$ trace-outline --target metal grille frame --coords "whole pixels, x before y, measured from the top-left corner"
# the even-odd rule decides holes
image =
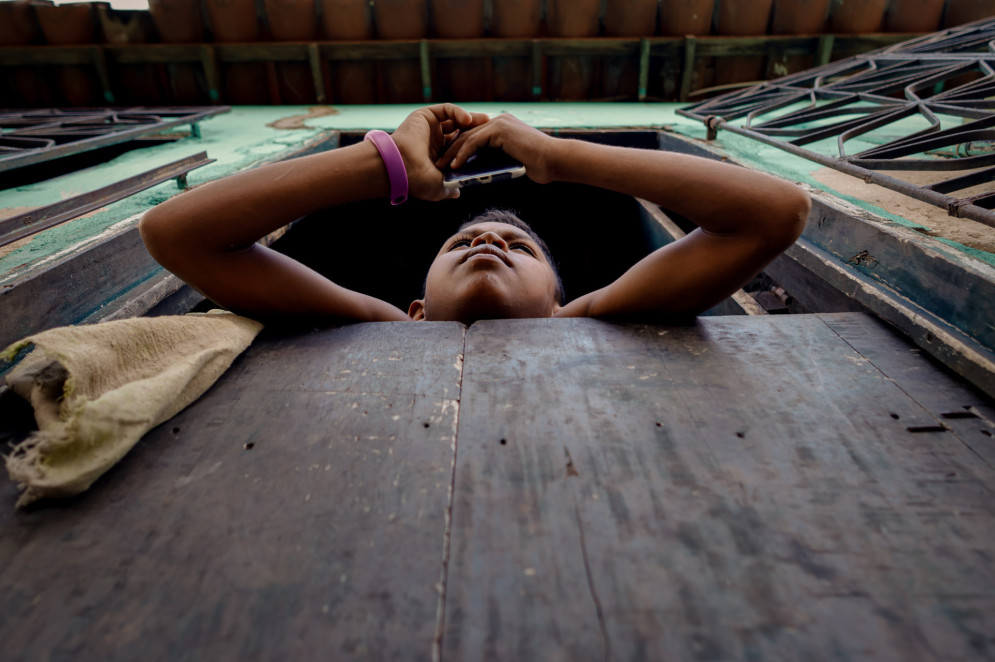
[[[228,106],[207,107],[151,107],[76,109],[52,109],[17,111],[0,111],[0,173],[11,170],[138,139],[148,139],[155,134],[174,127],[190,123],[192,135],[199,136],[199,121],[230,111]]]
[[[995,181],[995,17],[911,40],[701,102],[676,111],[684,116],[704,121],[711,141],[720,129],[745,136],[945,209],[952,216],[967,218],[995,228],[995,188],[972,195],[957,197],[956,192]],[[847,154],[848,141],[913,115],[926,119],[928,127],[855,154]],[[927,185],[919,185],[879,171],[939,171],[962,172]],[[816,141],[836,137],[838,153],[830,156],[803,147]],[[943,128],[938,115],[964,118],[961,125]]]

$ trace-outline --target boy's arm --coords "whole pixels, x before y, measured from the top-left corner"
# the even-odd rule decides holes
[[[721,162],[669,152],[615,147],[549,137],[509,116],[501,116],[463,135],[446,156],[457,168],[471,153],[485,145],[500,147],[526,165],[528,175],[539,182],[562,181],[592,185],[646,199],[693,220],[700,228],[643,258],[613,283],[568,303],[555,316],[595,316],[700,313],[736,291],[795,241],[803,229],[811,206],[808,196],[796,186],[767,175]],[[590,236],[592,244],[607,244],[601,231]],[[604,233],[612,232],[606,219]]]
[[[290,258],[255,243],[261,237],[304,215],[351,201],[389,196],[387,170],[374,144],[366,141],[352,146],[261,167],[192,189],[148,211],[139,226],[148,250],[158,262],[220,305],[251,315],[307,315],[369,321],[408,320],[407,314],[384,301],[343,288]],[[449,104],[417,110],[392,134],[406,164],[410,196],[434,201],[447,196],[442,184],[442,174],[431,162],[454,131],[486,121],[486,116],[472,114]]]

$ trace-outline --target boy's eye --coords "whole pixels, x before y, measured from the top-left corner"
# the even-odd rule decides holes
[[[471,243],[470,239],[458,239],[450,245],[448,250],[451,251],[457,248],[465,247],[469,247]]]
[[[536,253],[529,246],[525,244],[517,243],[519,244],[513,244],[511,247],[512,250],[520,250],[524,251],[530,255],[536,258]]]

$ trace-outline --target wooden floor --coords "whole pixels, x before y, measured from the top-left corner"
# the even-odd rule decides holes
[[[995,658],[995,410],[991,401],[961,385],[872,318],[858,314],[835,315],[704,318],[687,327],[619,326],[593,320],[501,321],[478,323],[369,324],[259,340],[203,399],[151,434],[87,494],[70,502],[14,512],[15,486],[0,488],[0,636],[3,660],[344,660],[350,659],[537,660],[979,660]]]

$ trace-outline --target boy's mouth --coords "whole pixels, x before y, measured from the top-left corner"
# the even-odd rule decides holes
[[[493,256],[498,258],[507,265],[511,266],[510,262],[506,253],[500,249],[489,244],[482,244],[470,249],[464,254],[459,263],[462,264],[474,257],[480,255]]]

